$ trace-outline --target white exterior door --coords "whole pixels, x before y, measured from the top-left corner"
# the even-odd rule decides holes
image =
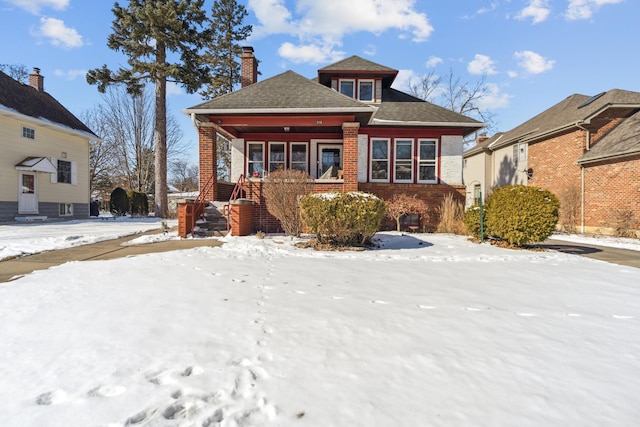
[[[19,190],[18,211],[22,214],[27,214],[38,213],[37,177],[37,174],[33,172],[19,172]]]

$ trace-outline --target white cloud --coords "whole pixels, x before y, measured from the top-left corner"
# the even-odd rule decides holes
[[[443,63],[443,59],[439,57],[435,56],[430,56],[427,61],[426,63],[426,67],[429,68],[433,68],[437,66],[438,65]]]
[[[512,96],[505,93],[501,93],[500,87],[496,84],[492,83],[486,83],[487,93],[481,98],[477,102],[477,107],[483,110],[494,110],[500,108],[504,108],[508,106]]]
[[[418,81],[419,77],[413,70],[406,69],[398,70],[398,73],[392,85],[393,88],[399,90],[404,91],[408,91],[411,84],[415,84]]]
[[[363,53],[368,56],[375,56],[377,52],[377,48],[375,45],[371,44],[370,44],[364,49]]]
[[[54,75],[58,77],[61,77],[67,80],[75,80],[79,77],[83,78],[87,75],[87,70],[68,70],[64,71],[64,70],[63,70],[58,69],[54,70]]]
[[[514,57],[519,60],[519,66],[523,68],[527,73],[532,74],[538,74],[552,69],[555,62],[554,60],[550,60],[545,58],[539,54],[532,51],[522,51],[514,53]]]
[[[426,41],[433,31],[426,15],[415,9],[416,0],[354,0],[347,2],[343,0],[296,0],[295,9],[288,10],[285,0],[249,0],[248,7],[257,17],[259,24],[255,25],[252,38],[258,38],[273,34],[285,34],[298,38],[297,54],[292,55],[294,44],[289,42],[281,46],[280,51],[293,57],[299,62],[308,62],[319,63],[324,61],[304,53],[315,49],[322,52],[325,56],[334,56],[333,46],[340,46],[345,35],[362,32],[377,34],[393,29],[401,31],[400,37],[408,35],[416,42]]]
[[[589,19],[600,7],[606,4],[615,4],[620,3],[624,0],[569,0],[569,5],[565,15],[570,20]]]
[[[288,42],[284,42],[278,50],[278,54],[282,57],[294,63],[309,63],[313,64],[332,63],[344,58],[345,53],[334,49],[334,45],[318,45],[314,44],[302,45],[297,46]]]
[[[511,78],[515,78],[519,76],[517,75],[519,75],[517,71],[516,71],[511,70],[507,72],[507,75]]]
[[[522,10],[516,17],[516,19],[524,20],[532,17],[532,23],[535,24],[540,23],[544,21],[548,18],[551,9],[548,6],[548,0],[530,0],[529,5]]]
[[[52,8],[56,10],[63,10],[67,8],[69,4],[69,0],[4,0],[8,3],[12,4],[21,8],[33,14],[38,14],[42,8],[48,7]]]
[[[468,64],[467,69],[470,74],[478,75],[481,74],[493,75],[497,73],[494,66],[494,62],[489,56],[478,54],[476,54],[473,60]]]
[[[40,22],[39,35],[43,36],[50,39],[50,43],[56,46],[61,46],[68,49],[80,47],[84,45],[82,38],[75,29],[66,27],[63,21],[55,18],[41,17]]]

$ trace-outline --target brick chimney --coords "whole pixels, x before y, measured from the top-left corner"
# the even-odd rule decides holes
[[[35,67],[34,68],[33,73],[29,75],[29,85],[34,88],[40,92],[44,92],[44,78],[45,77],[40,74],[40,69]]]
[[[245,87],[257,82],[257,78],[258,74],[257,68],[258,62],[254,55],[254,48],[246,46],[242,48],[243,51],[241,57],[241,87]]]
[[[487,133],[482,133],[480,134],[479,134],[476,140],[476,145],[479,145],[488,139]]]

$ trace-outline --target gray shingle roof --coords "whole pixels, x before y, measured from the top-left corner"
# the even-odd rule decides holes
[[[614,157],[640,154],[640,110],[628,118],[606,135],[578,160],[578,163],[586,163]]]
[[[215,98],[190,108],[187,110],[225,110],[236,109],[240,110],[261,109],[296,108],[317,109],[346,108],[353,108],[357,109],[370,108],[366,105],[291,71],[287,71],[273,77],[245,87],[240,90]]]
[[[640,93],[614,89],[601,95],[587,105],[582,105],[592,97],[579,94],[574,94],[518,126],[506,132],[499,142],[496,142],[495,146],[507,145],[515,140],[522,139],[531,140],[555,130],[570,126],[587,119],[608,106],[617,105],[640,105]]]
[[[348,71],[371,71],[387,73],[397,73],[397,70],[378,64],[355,55],[318,70],[319,72]]]
[[[438,123],[462,123],[472,125],[477,125],[478,129],[483,127],[483,123],[450,110],[415,97],[400,91],[390,88],[383,90],[382,102],[374,116],[374,120],[403,121]]]
[[[0,104],[6,108],[34,118],[51,122],[78,131],[85,132],[97,137],[90,129],[54,98],[46,92],[41,92],[30,86],[17,81],[0,71]]]

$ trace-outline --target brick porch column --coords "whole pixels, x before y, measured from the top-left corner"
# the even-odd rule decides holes
[[[199,139],[199,187],[202,192],[205,186],[213,175],[213,187],[208,191],[203,194],[205,200],[212,201],[216,200],[217,192],[217,150],[216,144],[217,134],[214,127],[202,124],[198,127]]]
[[[358,191],[358,133],[360,124],[357,122],[350,122],[342,124],[343,134],[343,175],[344,179],[343,190],[347,192],[354,191]]]

